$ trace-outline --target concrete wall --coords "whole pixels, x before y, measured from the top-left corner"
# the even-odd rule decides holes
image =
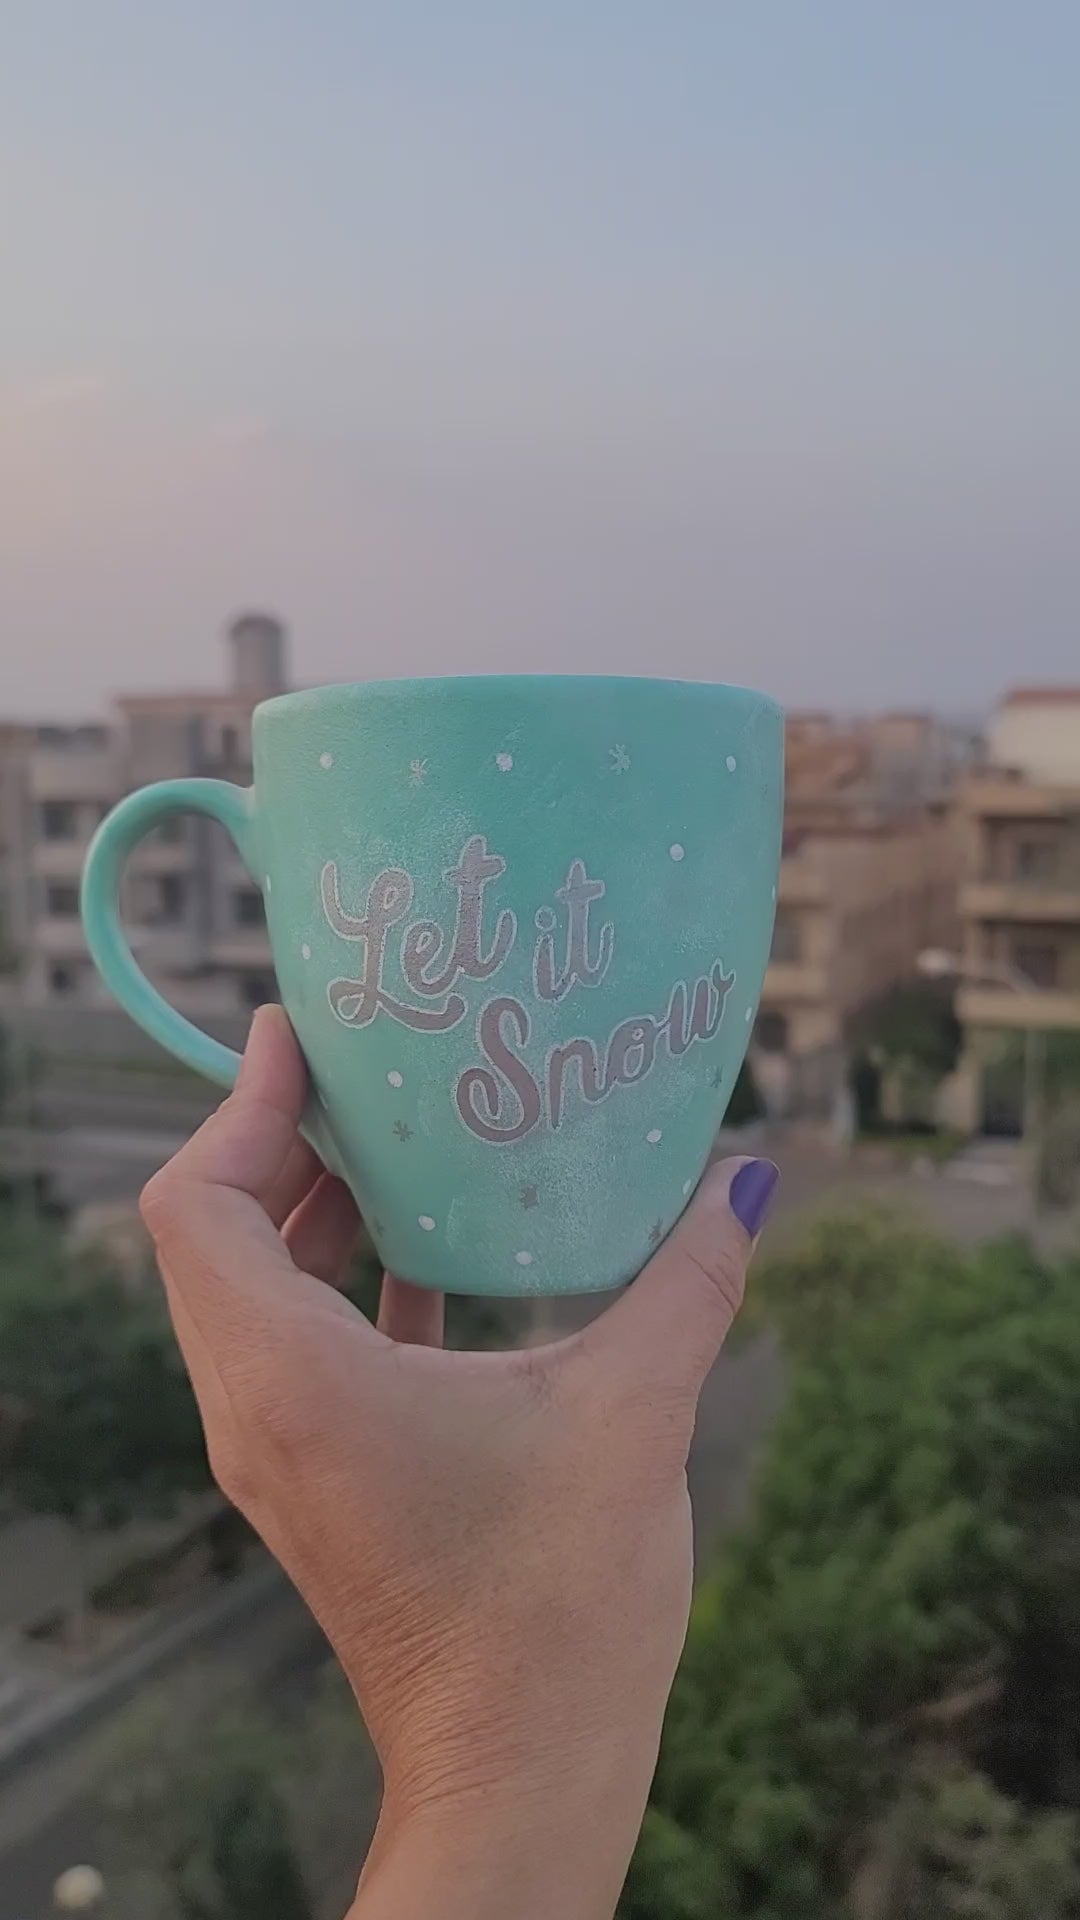
[[[1019,769],[1032,779],[1050,784],[1080,784],[1080,695],[1065,699],[1059,694],[1039,703],[1002,704],[993,715],[988,734],[989,757],[998,767]]]

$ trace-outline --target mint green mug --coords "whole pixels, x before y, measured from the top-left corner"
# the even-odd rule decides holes
[[[134,845],[176,809],[204,813],[226,826],[264,900],[279,990],[308,1062],[313,1093],[305,1128],[327,1163],[347,1179],[388,1268],[415,1283],[461,1293],[534,1296],[615,1288],[634,1276],[680,1215],[704,1168],[746,1050],[770,950],[782,829],[783,719],[772,700],[741,688],[645,679],[500,676],[331,686],[272,699],[255,709],[252,789],[208,779],[170,780],[129,795],[103,822],[89,851],[82,888],[87,944],[106,982],[137,1023],[183,1062],[229,1088],[240,1058],[173,1010],[139,970],[117,919],[121,870]]]

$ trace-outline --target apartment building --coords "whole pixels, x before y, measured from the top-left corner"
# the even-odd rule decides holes
[[[98,822],[122,794],[158,779],[196,775],[251,781],[251,714],[255,703],[287,687],[285,631],[268,615],[248,614],[228,629],[229,684],[221,690],[122,695],[109,722],[72,726],[10,726],[0,731],[0,910],[5,940],[17,965],[17,996],[26,1007],[95,1006],[109,1003],[84,946],[79,915],[79,880],[87,846]],[[177,815],[143,843],[129,864],[124,911],[141,964],[173,1002],[190,1015],[224,1015],[249,1009],[275,992],[260,897],[223,830],[198,816]]]
[[[829,1116],[845,1086],[851,1028],[860,1011],[889,987],[914,975],[920,950],[955,942],[959,848],[951,815],[939,799],[940,763],[933,757],[930,795],[922,798],[909,770],[922,759],[904,755],[899,795],[893,778],[879,785],[874,737],[869,726],[826,728],[817,715],[810,729],[793,726],[788,752],[785,827],[774,941],[753,1040],[752,1065],[767,1106],[777,1115]]]
[[[964,877],[960,895],[962,977],[957,1004],[965,1035],[963,1060],[949,1093],[950,1116],[968,1129],[1010,1133],[1022,1130],[1024,1098],[1024,1056],[1031,1034],[1080,1033],[1080,687],[1018,688],[1003,699],[989,727],[987,764],[962,787],[958,798]]]

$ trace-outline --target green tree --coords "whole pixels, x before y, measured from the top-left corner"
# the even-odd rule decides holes
[[[864,1920],[1076,1920],[1080,1913],[1080,1819],[1070,1810],[1034,1811],[1000,1793],[985,1775],[954,1764],[930,1769],[911,1797],[907,1827],[907,1852],[886,1898]]]
[[[953,1006],[951,990],[932,980],[913,980],[893,986],[866,1007],[858,1023],[858,1036],[861,1046],[889,1066],[915,1069],[936,1082],[955,1069],[962,1043],[962,1030]]]
[[[143,1511],[165,1512],[178,1493],[209,1486],[209,1473],[195,1403],[158,1292],[131,1293],[92,1256],[72,1254],[55,1225],[8,1211],[0,1214],[0,1407],[4,1442],[2,1496],[9,1508],[61,1514],[80,1526],[113,1525]]]
[[[652,1807],[624,1899],[625,1920],[655,1920],[669,1908],[696,1920],[833,1920],[852,1915],[852,1877],[877,1825],[907,1793],[931,1728],[944,1723],[965,1762],[1020,1811],[1076,1809],[1080,1744],[1080,1686],[1075,1678],[1080,1586],[1080,1263],[1046,1264],[1018,1241],[969,1254],[882,1216],[827,1223],[756,1282],[757,1308],[782,1336],[789,1378],[788,1400],[770,1441],[751,1518],[699,1591],[664,1736]],[[988,1725],[955,1725],[955,1701],[989,1699]],[[923,1869],[932,1888],[945,1875],[932,1850]],[[1048,1837],[1022,1829],[1034,1848]]]
[[[184,1920],[232,1920],[240,1914],[258,1915],[260,1920],[311,1920],[311,1909],[287,1833],[282,1801],[264,1765],[252,1760],[228,1764],[204,1784],[202,1800],[202,1832],[188,1855],[171,1863],[178,1904]]]
[[[310,1920],[312,1911],[293,1841],[284,1787],[295,1759],[291,1742],[263,1711],[232,1705],[213,1713],[204,1704],[190,1715],[179,1702],[169,1714],[159,1707],[136,1712],[113,1739],[111,1773],[97,1814],[105,1848],[106,1879],[125,1920],[130,1912],[141,1920],[231,1920],[240,1915],[258,1916],[258,1920]]]
[[[291,1688],[286,1720],[246,1698],[243,1677],[210,1661],[193,1666],[127,1711],[113,1729],[94,1812],[102,1865],[118,1920],[234,1920],[234,1916],[298,1920],[310,1911],[343,1913],[352,1896],[379,1805],[379,1770],[348,1686],[334,1661],[316,1672],[302,1701]],[[222,1704],[222,1683],[234,1694]]]

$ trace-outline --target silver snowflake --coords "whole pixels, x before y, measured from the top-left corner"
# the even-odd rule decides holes
[[[609,770],[619,775],[630,770],[631,764],[629,755],[624,745],[618,744],[609,749]]]
[[[426,758],[417,758],[410,761],[409,772],[409,783],[416,787],[422,786],[427,778],[428,768],[428,762]]]

